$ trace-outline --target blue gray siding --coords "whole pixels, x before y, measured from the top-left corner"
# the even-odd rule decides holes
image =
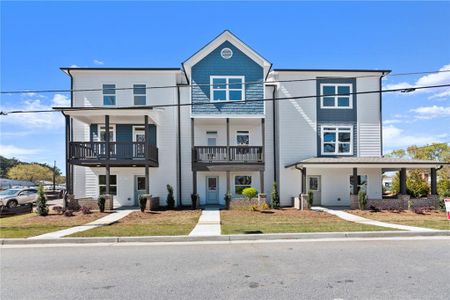
[[[356,79],[354,78],[318,78],[316,82],[317,83],[316,88],[317,98],[316,102],[317,120],[317,156],[322,156],[321,149],[321,125],[328,125],[332,126],[337,125],[342,125],[353,126],[353,155],[350,156],[357,156],[357,95],[355,94],[351,95],[352,101],[352,109],[322,109],[320,106],[321,99],[320,95],[321,95],[320,85],[327,83],[347,83],[352,85],[352,92],[357,92]],[[325,155],[328,157],[331,155]],[[338,156],[344,156],[343,154]]]
[[[256,100],[264,98],[264,91],[263,80],[264,73],[263,68],[234,46],[228,41],[222,44],[200,61],[192,67],[192,104],[192,114],[210,114],[214,115],[223,114],[264,114],[264,102],[255,101],[243,103],[232,103],[210,104],[210,76],[227,76],[245,76],[245,82],[257,82],[253,84],[246,85],[245,94],[245,100]],[[223,59],[219,53],[225,47],[230,48],[233,52],[233,56],[229,59]],[[205,84],[207,85],[196,86],[196,84]],[[200,103],[207,103],[202,105],[195,105]]]

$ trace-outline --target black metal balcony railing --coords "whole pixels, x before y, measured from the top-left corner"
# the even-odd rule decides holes
[[[69,158],[75,160],[106,160],[108,159],[106,142],[70,142],[69,147]],[[110,149],[109,154],[109,160],[146,160],[145,149],[145,142],[110,142],[109,145]],[[148,145],[148,160],[158,162],[158,148],[153,145]]]
[[[264,163],[263,147],[261,146],[195,146],[193,149],[192,158],[193,162],[208,163],[225,163],[229,162],[238,163]]]

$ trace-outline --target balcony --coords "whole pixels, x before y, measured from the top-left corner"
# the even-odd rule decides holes
[[[103,165],[108,164],[112,166],[144,166],[147,164],[154,167],[158,167],[158,148],[153,145],[147,145],[147,156],[146,153],[146,146],[144,142],[110,142],[108,146],[106,142],[69,142],[69,160],[72,164],[85,165]],[[107,148],[109,145],[109,156]]]
[[[264,165],[264,148],[260,146],[194,146],[192,153],[192,161],[196,170],[198,166],[214,165]]]

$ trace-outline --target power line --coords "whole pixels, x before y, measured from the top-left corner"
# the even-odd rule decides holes
[[[293,100],[314,98],[328,96],[345,96],[365,94],[397,92],[409,92],[417,90],[430,89],[435,88],[450,87],[450,83],[446,84],[438,85],[421,86],[406,88],[402,88],[379,90],[364,91],[341,94],[318,94],[305,96],[285,97],[272,98],[254,99],[239,101],[226,101],[204,102],[198,103],[164,104],[145,106],[137,106],[115,107],[111,108],[115,110],[123,110],[150,109],[172,107],[177,107],[206,105],[229,104],[231,103],[236,104],[244,104],[250,102],[263,102],[274,101]],[[50,110],[32,110],[24,111],[20,110],[5,112],[0,112],[0,115],[31,113],[43,113],[65,111],[78,111],[101,110],[111,109],[103,106],[104,107],[56,107]]]
[[[294,79],[290,80],[262,81],[254,81],[241,83],[244,85],[249,85],[277,83],[302,82],[311,81],[316,81],[320,79],[343,79],[356,78],[354,79],[380,77],[380,75],[364,75],[360,76],[333,76],[316,78]],[[95,88],[91,89],[58,89],[36,90],[21,90],[5,91],[1,91],[0,94],[11,94],[34,93],[59,93],[82,92],[92,92],[103,91],[103,88]],[[201,83],[199,84],[187,84],[177,85],[155,86],[146,86],[145,88],[146,90],[153,89],[162,89],[171,88],[186,87],[209,86],[214,86],[210,83]],[[434,71],[426,71],[412,72],[402,73],[388,74],[384,77],[408,76],[413,75],[423,75],[428,74],[450,72],[450,70],[436,70]],[[109,90],[133,90],[135,87],[121,87],[119,88],[106,88]],[[234,83],[225,83],[219,85],[224,86],[233,85],[237,85]],[[143,89],[142,87],[137,89]]]

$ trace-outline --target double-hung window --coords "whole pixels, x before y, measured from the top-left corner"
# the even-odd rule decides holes
[[[211,101],[240,101],[245,100],[245,76],[210,76],[210,97]]]
[[[135,84],[133,85],[134,101],[134,105],[146,105],[146,85],[144,84]]]
[[[321,102],[321,109],[352,109],[352,98],[350,94],[352,93],[352,84],[320,84]]]
[[[246,188],[247,188],[251,187],[252,181],[252,177],[250,176],[235,176],[235,194],[238,195],[242,195],[242,191]]]
[[[116,85],[114,84],[103,84],[103,105],[116,105]]]
[[[353,128],[350,126],[321,126],[321,138],[322,136],[321,145],[322,155],[352,155],[353,151]]]

